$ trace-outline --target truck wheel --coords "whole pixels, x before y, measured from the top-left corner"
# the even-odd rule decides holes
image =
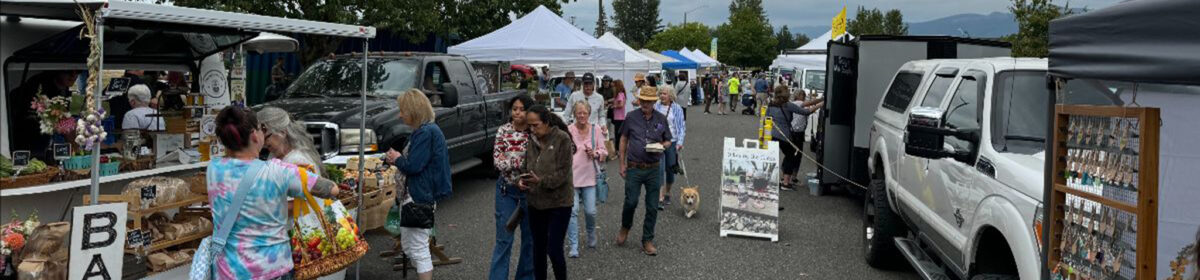
[[[980,274],[972,277],[971,276],[971,280],[1014,280],[1019,279],[1018,277],[1009,275],[993,274]]]
[[[877,268],[896,268],[904,259],[895,245],[894,238],[905,234],[905,229],[899,216],[891,210],[882,178],[873,178],[864,197],[863,238],[865,260],[871,266]]]

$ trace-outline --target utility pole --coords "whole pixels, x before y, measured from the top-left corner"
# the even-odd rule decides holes
[[[685,24],[688,22],[687,17],[688,17],[688,13],[692,12],[698,9],[707,7],[707,5],[703,5],[696,7],[684,12],[684,17],[683,24]]]

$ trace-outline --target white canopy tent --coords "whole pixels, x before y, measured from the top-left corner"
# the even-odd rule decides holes
[[[636,72],[647,72],[653,70],[660,70],[662,63],[654,59],[645,56],[639,53],[624,43],[618,38],[609,32],[597,39],[602,45],[622,50],[624,54],[624,58],[622,61],[614,62],[603,61],[599,62],[585,61],[569,61],[550,63],[551,75],[556,77],[564,74],[569,71],[574,71],[577,77],[586,72],[590,72],[597,76],[604,75],[617,79],[622,79],[628,83]]]
[[[619,63],[624,61],[624,52],[617,48],[611,47],[583,32],[544,6],[540,6],[528,14],[497,30],[469,41],[448,48],[449,53],[462,55],[473,61],[507,61],[518,64],[577,62],[583,61],[595,63],[605,62]]]
[[[710,57],[702,52],[698,49],[694,49],[696,50],[692,50],[692,54],[698,58],[704,61],[711,63],[715,66],[720,65],[720,62]]]
[[[697,56],[695,52],[685,47],[685,48],[679,50],[679,54],[697,63],[701,68],[712,67],[716,66],[717,64],[716,62],[709,59],[705,56]]]
[[[661,54],[647,49],[641,49],[637,51],[646,57],[654,59],[661,63],[680,62],[675,59]]]

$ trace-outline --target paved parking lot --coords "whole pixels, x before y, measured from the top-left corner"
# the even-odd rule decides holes
[[[779,202],[786,208],[781,212],[780,237],[778,242],[761,239],[718,236],[718,178],[724,137],[756,137],[755,118],[741,115],[704,115],[701,107],[691,107],[685,149],[682,154],[694,185],[699,185],[702,199],[700,213],[692,219],[684,218],[682,208],[676,203],[660,214],[656,232],[659,255],[654,257],[644,256],[636,246],[617,247],[612,243],[620,224],[621,201],[624,197],[622,180],[616,171],[616,163],[610,163],[610,203],[599,205],[598,218],[600,245],[595,249],[582,249],[582,258],[568,260],[569,276],[576,279],[917,279],[913,272],[876,270],[866,265],[861,257],[861,199],[838,192],[830,196],[812,197],[805,190],[782,192]],[[438,206],[436,235],[450,256],[464,258],[462,263],[434,268],[435,279],[486,279],[494,238],[494,198],[495,179],[486,165],[454,175],[454,196]],[[398,272],[391,271],[391,262],[377,256],[380,251],[390,249],[394,242],[380,230],[368,234],[372,249],[361,261],[361,279],[399,279]],[[634,241],[640,239],[641,210],[629,238]],[[814,167],[810,161],[802,165],[808,171]],[[678,187],[672,191],[678,196]]]

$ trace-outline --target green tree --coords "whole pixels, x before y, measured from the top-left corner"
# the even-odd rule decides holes
[[[809,43],[812,40],[806,34],[800,33],[795,33],[794,38],[795,44],[797,48],[804,45]]]
[[[1065,5],[1061,7],[1053,5],[1050,0],[1013,0],[1013,6],[1009,9],[1014,15],[1019,27],[1017,33],[1006,36],[1002,39],[1013,44],[1012,56],[1019,57],[1046,57],[1048,53],[1048,42],[1049,38],[1048,29],[1051,20],[1072,14],[1069,6]]]
[[[613,0],[613,21],[614,25],[612,27],[614,34],[624,42],[634,48],[641,48],[645,46],[655,34],[662,30],[661,20],[659,17],[659,8],[660,0]]]
[[[717,28],[718,41],[719,49],[723,50],[721,54],[721,61],[733,65],[747,67],[761,67],[766,68],[776,56],[777,43],[773,29],[765,15],[761,0],[734,0],[730,5],[730,15],[728,21]]]
[[[372,26],[397,32],[411,42],[422,43],[430,34],[446,37],[451,34],[458,34],[464,41],[480,36],[510,23],[512,16],[521,16],[540,5],[544,5],[554,11],[559,11],[562,4],[571,0],[280,0],[276,1],[254,0],[155,0],[160,4],[209,9],[328,22]],[[301,63],[306,65],[336,50],[343,38],[330,36],[300,35],[297,39],[301,42],[300,57]]]
[[[607,18],[603,2],[605,1],[601,0],[597,2],[599,2],[599,12],[594,33],[597,38],[604,35],[608,31],[608,27]]]
[[[777,46],[776,51],[781,52],[787,50],[793,49],[799,46],[796,42],[793,34],[791,33],[786,25],[783,25],[775,35],[777,42]]]
[[[847,23],[847,32],[854,35],[866,35],[870,34],[877,35],[907,35],[908,31],[908,25],[903,22],[903,17],[900,11],[894,9],[886,12],[886,14],[875,8],[870,9],[860,6],[857,10],[855,17]]]
[[[669,26],[664,30],[654,35],[650,41],[644,46],[648,49],[660,52],[667,50],[678,50],[686,47],[690,49],[698,49],[705,53],[709,53],[711,37],[709,28],[701,23],[697,22],[690,22],[686,24]]]

